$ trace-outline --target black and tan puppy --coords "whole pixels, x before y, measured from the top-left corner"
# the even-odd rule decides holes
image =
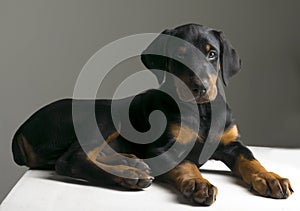
[[[120,121],[121,128],[116,128],[111,116],[111,100],[96,100],[94,105],[97,124],[96,128],[90,125],[90,114],[84,109],[94,101],[65,99],[49,104],[32,115],[17,131],[13,139],[12,147],[15,162],[20,165],[24,165],[38,169],[55,169],[60,174],[83,179],[94,184],[117,184],[130,189],[140,189],[148,187],[154,178],[150,175],[161,167],[147,162],[148,159],[162,154],[161,165],[174,166],[166,172],[156,178],[173,184],[186,197],[200,205],[210,205],[215,201],[218,189],[200,174],[198,160],[214,120],[211,107],[212,103],[225,103],[225,111],[215,112],[214,118],[224,118],[224,125],[218,133],[211,136],[219,139],[218,145],[210,158],[222,161],[239,177],[261,195],[274,198],[287,198],[293,193],[289,180],[265,169],[254,157],[247,147],[241,144],[239,131],[228,106],[220,94],[220,90],[217,85],[218,76],[222,76],[223,84],[228,85],[228,79],[240,71],[240,60],[238,55],[223,33],[204,26],[193,24],[188,24],[170,30],[166,30],[151,43],[141,56],[142,61],[149,70],[159,69],[173,74],[182,80],[193,96],[193,100],[189,97],[176,80],[167,76],[163,79],[159,74],[157,79],[162,83],[161,88],[167,87],[177,99],[172,98],[160,90],[149,90],[131,98],[116,100],[119,110],[116,115]],[[122,132],[126,131],[126,126],[122,125],[122,115],[127,114],[133,127],[141,133],[150,130],[149,116],[153,110],[160,110],[165,114],[167,125],[163,133],[154,142],[147,144],[134,143],[122,136]],[[164,155],[175,143],[183,147],[193,144],[189,153],[185,155],[173,153]],[[202,55],[193,52],[190,46],[183,43],[174,45],[169,37],[179,38],[190,44],[200,51]],[[87,153],[83,150],[82,141],[79,143],[74,126],[74,122],[78,125],[84,138],[84,148],[88,149]],[[122,105],[128,102],[132,100],[128,115],[123,109]],[[97,141],[99,130],[106,141],[101,144]],[[164,55],[154,55],[152,52],[158,49],[168,53]],[[72,106],[78,108],[75,120],[72,115]],[[179,112],[178,101],[184,108],[184,114]],[[193,127],[193,122],[200,121],[198,128]],[[112,153],[108,146],[119,153]],[[196,105],[197,110],[192,109],[192,105]],[[180,159],[181,163],[176,163]]]

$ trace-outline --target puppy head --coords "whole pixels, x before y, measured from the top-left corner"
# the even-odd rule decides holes
[[[163,70],[159,71],[153,71],[157,77],[159,83],[162,83],[164,79],[164,74],[160,74],[164,71],[170,72],[179,78],[188,88],[193,95],[194,100],[199,104],[208,102],[214,100],[217,95],[217,88],[216,84],[219,72],[221,74],[224,84],[227,85],[229,78],[241,70],[241,65],[239,57],[237,53],[223,33],[202,25],[192,24],[188,24],[171,29],[168,29],[162,32],[148,47],[141,55],[141,60],[146,67],[151,70]],[[186,91],[175,79],[174,82],[177,93],[180,99],[184,101],[191,101],[192,99],[186,95]]]

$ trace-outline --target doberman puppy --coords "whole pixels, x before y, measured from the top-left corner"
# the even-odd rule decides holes
[[[280,199],[289,197],[293,192],[289,180],[265,169],[254,157],[250,150],[240,142],[240,134],[229,107],[220,94],[220,87],[216,85],[219,79],[227,86],[229,78],[239,72],[241,68],[240,59],[236,51],[222,32],[197,24],[189,24],[163,31],[149,46],[141,56],[142,63],[157,75],[162,88],[155,90],[148,90],[133,97],[116,100],[79,100],[65,99],[54,102],[42,108],[31,116],[17,131],[13,138],[12,149],[15,162],[20,165],[25,165],[34,169],[55,169],[58,174],[80,178],[97,185],[116,184],[131,189],[142,189],[150,186],[154,178],[152,173],[161,167],[157,164],[147,163],[147,159],[162,155],[161,165],[166,165],[169,169],[161,175],[157,175],[156,179],[173,184],[183,195],[198,205],[210,205],[216,200],[217,188],[202,176],[199,169],[198,159],[208,136],[212,123],[212,103],[225,103],[225,110],[215,114],[216,118],[224,118],[224,124],[219,133],[212,136],[219,140],[217,147],[209,158],[224,162],[232,171],[260,195]],[[122,136],[122,132],[126,131],[126,126],[122,125],[122,116],[127,114],[134,129],[139,132],[146,132],[151,128],[149,116],[155,109],[163,112],[166,118],[166,127],[160,136],[154,141],[150,143],[134,143]],[[192,149],[186,154],[178,153],[164,154],[175,144],[184,147],[192,143]],[[94,107],[97,128],[91,126],[89,113],[84,109],[92,103]],[[117,101],[118,110],[117,115],[120,127],[114,125],[111,113],[112,101]],[[158,69],[162,72],[173,74],[185,84],[189,91],[182,88],[176,79],[168,76],[161,77],[154,69]],[[78,137],[74,126],[75,122],[79,126],[84,141],[79,143]],[[172,44],[171,37],[185,40],[182,44]],[[175,99],[161,90],[165,87],[175,95]],[[128,114],[121,105],[131,101]],[[201,52],[202,56],[191,52],[191,47],[188,43]],[[168,53],[164,55],[157,55],[152,52],[158,49]],[[79,112],[75,119],[72,114],[72,110],[75,106]],[[97,134],[100,131],[104,139],[100,145]],[[181,113],[178,103],[183,107],[185,112]],[[194,127],[195,121],[199,123],[198,128]],[[188,92],[192,94],[192,98],[186,94]],[[195,110],[192,105],[197,106]]]

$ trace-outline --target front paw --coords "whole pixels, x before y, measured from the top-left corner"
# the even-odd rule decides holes
[[[141,159],[137,158],[134,154],[114,154],[108,156],[104,154],[100,154],[96,159],[95,164],[107,172],[112,174],[112,178],[114,182],[127,189],[132,189],[136,190],[143,189],[149,187],[154,179],[155,178],[149,175],[151,170],[149,166]]]
[[[251,187],[262,196],[274,198],[279,199],[284,199],[289,197],[293,192],[290,182],[288,179],[280,177],[280,176],[272,172],[263,172],[255,174],[252,176],[252,180]]]
[[[114,181],[123,187],[127,189],[138,190],[143,189],[149,187],[154,179],[155,178],[151,176],[145,172],[139,169],[127,166],[121,165],[117,166],[116,166],[120,172],[119,173],[121,172],[122,176],[123,177],[118,176],[114,176]]]
[[[194,203],[205,206],[208,206],[214,203],[216,199],[217,192],[218,192],[217,188],[208,182],[207,180],[203,179],[195,178],[197,179],[189,179],[183,180],[180,186],[180,191],[182,192],[185,197],[193,201]]]

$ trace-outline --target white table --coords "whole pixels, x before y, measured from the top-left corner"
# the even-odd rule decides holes
[[[295,192],[291,197],[286,200],[278,200],[261,197],[255,195],[248,190],[240,180],[229,175],[228,170],[222,163],[215,161],[209,161],[202,169],[203,175],[213,184],[218,187],[218,193],[217,200],[211,207],[198,207],[189,205],[187,201],[173,188],[169,186],[155,183],[148,188],[142,191],[123,191],[101,187],[97,187],[86,185],[82,181],[78,181],[56,175],[53,171],[48,171],[28,170],[11,191],[1,205],[1,211],[61,211],[66,211],[70,210],[74,211],[99,210],[152,210],[208,210],[212,211],[216,210],[229,211],[236,210],[240,211],[269,210],[300,210],[300,149],[280,149],[257,147],[251,147],[255,155],[269,171],[274,171],[281,175],[290,179]]]

